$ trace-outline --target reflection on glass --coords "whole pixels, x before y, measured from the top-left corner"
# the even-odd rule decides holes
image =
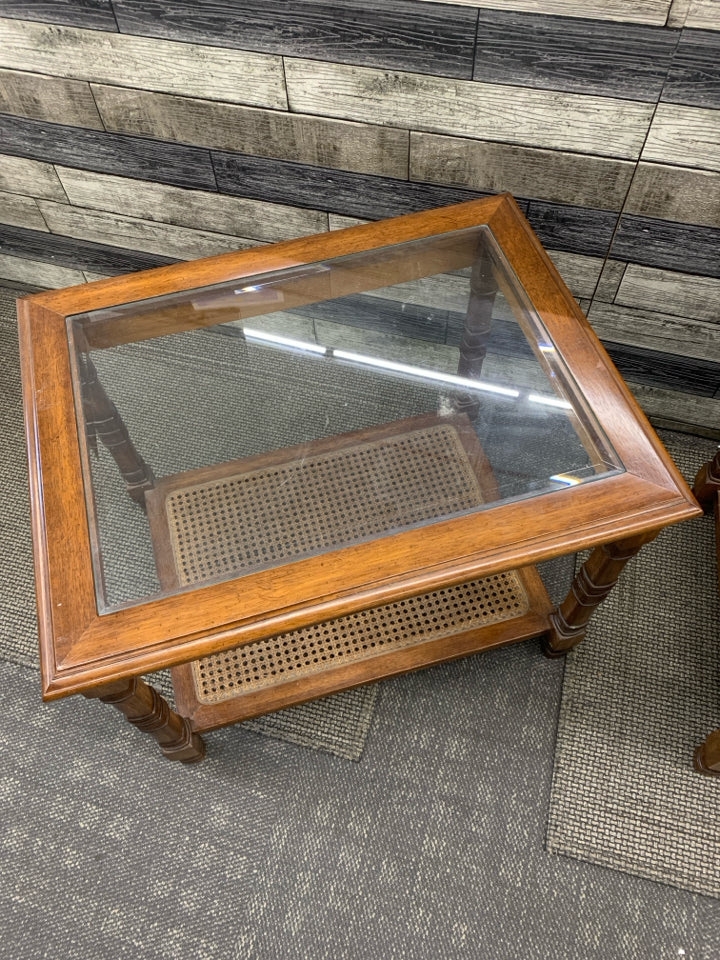
[[[487,228],[480,227],[74,317],[68,320],[100,612],[195,585],[233,577],[521,499],[561,491],[623,469],[567,371],[563,361]]]

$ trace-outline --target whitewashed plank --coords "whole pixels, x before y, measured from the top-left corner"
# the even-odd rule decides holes
[[[599,279],[603,266],[603,259],[568,253],[564,251],[547,250],[565,283],[576,298],[583,298],[592,297]]]
[[[615,299],[627,265],[624,261],[607,260],[603,268],[594,296],[595,299],[603,302],[612,303]]]
[[[575,152],[581,147],[583,153],[631,159],[638,156],[649,126],[653,105],[633,101],[470,81],[458,80],[345,65],[285,58],[289,105],[295,111],[356,121],[406,127],[413,129]]]
[[[97,84],[91,84],[106,129],[119,133],[179,142],[203,147],[320,166],[407,179],[409,132],[377,125],[276,111]]]
[[[720,323],[720,279],[684,274],[647,267],[630,263],[627,267],[616,297],[616,303],[640,309],[673,314],[686,318],[704,320],[714,323]]]
[[[580,18],[653,24],[661,26],[665,24],[671,0],[444,0],[444,2],[460,6],[546,14]],[[436,0],[424,0],[424,2],[436,2]],[[714,0],[706,0],[709,4]]]
[[[666,103],[659,103],[642,155],[642,160],[720,171],[720,111]]]
[[[89,271],[83,271],[83,276],[87,282],[92,282],[102,280],[109,279],[110,275],[104,274],[100,274]]]
[[[52,165],[48,163],[30,159],[0,154],[0,190],[36,197],[54,200],[62,202],[68,200]]]
[[[329,230],[337,230],[365,224],[370,221],[352,217],[331,213],[329,215]]]
[[[696,29],[715,30],[720,30],[720,13],[718,0],[691,0],[689,10],[685,22],[685,26]]]
[[[264,241],[278,241],[325,231],[327,227],[327,213],[249,199],[232,197],[198,190],[191,190],[154,182],[94,173],[72,168],[57,166],[56,170],[71,203],[76,206],[126,215],[142,219],[162,222]]]
[[[517,196],[610,210],[620,210],[632,177],[634,166],[632,162],[571,153],[431,134],[410,132],[410,179],[470,188],[482,192],[495,193],[507,191]]]
[[[714,227],[720,226],[720,172],[716,172],[641,162],[638,166],[626,202],[624,212],[665,220]]]
[[[32,119],[99,130],[103,128],[89,85],[85,82],[14,70],[0,69],[0,112]],[[0,40],[0,57],[4,45]]]
[[[48,228],[34,198],[7,192],[0,191],[0,223],[47,232]]]
[[[671,28],[683,28],[685,24],[689,9],[691,4],[691,0],[672,0],[671,6],[667,18],[667,26]]]
[[[720,363],[720,325],[704,321],[687,319],[663,313],[639,310],[614,304],[596,301],[590,307],[588,318],[598,336],[605,341],[626,344],[680,356],[696,358]]]
[[[58,288],[84,283],[84,277],[81,271],[68,268],[45,262],[0,254],[0,279],[11,281],[39,287]]]
[[[81,209],[42,200],[38,203],[52,233],[73,237],[103,244],[158,254],[183,260],[199,258],[258,245],[253,240],[138,219],[117,214]]]
[[[73,78],[274,108],[286,108],[282,61],[278,56],[186,43],[13,19],[0,19],[0,65],[16,69],[53,74],[60,77]]]

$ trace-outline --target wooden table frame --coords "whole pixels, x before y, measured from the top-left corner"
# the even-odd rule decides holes
[[[549,617],[545,647],[549,655],[562,655],[582,639],[590,613],[611,589],[627,560],[664,526],[698,515],[700,509],[511,196],[503,195],[428,212],[31,296],[18,302],[21,355],[29,461],[43,690],[45,700],[80,692],[114,704],[134,723],[154,735],[168,756],[189,762],[202,756],[203,744],[189,724],[139,678],[141,674],[359,610],[594,546],[566,601]],[[299,266],[487,223],[624,466],[625,473],[382,538],[342,549],[100,615],[97,610],[88,519],[83,491],[82,455],[76,421],[66,317],[238,279],[262,272]],[[210,300],[207,309],[184,319],[181,312],[153,310],[94,326],[94,347],[152,336],[157,332],[219,322],[218,308]],[[298,303],[339,295],[337,287],[324,291],[305,276],[298,279]]]

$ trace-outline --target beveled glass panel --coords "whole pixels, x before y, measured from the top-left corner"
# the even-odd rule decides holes
[[[477,227],[72,317],[68,320],[99,610],[104,612],[157,596],[283,564],[520,499],[555,492],[622,471],[621,465],[487,226]]]

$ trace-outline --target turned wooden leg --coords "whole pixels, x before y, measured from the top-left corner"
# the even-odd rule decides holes
[[[492,262],[488,254],[481,250],[472,267],[470,283],[470,295],[460,348],[460,356],[458,366],[458,376],[470,379],[479,379],[492,326],[492,314],[497,288]],[[472,392],[458,394],[454,400],[454,405],[458,412],[467,414],[472,420],[478,416],[480,404],[477,394]]]
[[[550,634],[543,640],[543,652],[549,657],[563,656],[583,639],[592,613],[611,591],[627,562],[636,555],[643,545],[656,537],[658,531],[651,532],[597,547],[577,574],[566,599],[550,616],[551,626]]]
[[[704,464],[696,475],[692,491],[697,500],[706,512],[711,512],[714,504],[715,498],[720,489],[720,448],[712,460]]]
[[[95,437],[99,438],[115,461],[131,498],[144,507],[145,492],[154,486],[154,474],[137,451],[130,437],[127,429],[114,403],[108,396],[98,377],[95,366],[86,354],[82,359],[81,371],[83,406],[87,431],[92,444]]]
[[[717,729],[710,733],[704,742],[696,748],[694,755],[694,764],[697,771],[707,775],[720,776],[720,729]]]
[[[123,713],[129,722],[141,730],[150,734],[160,745],[163,753],[169,759],[191,764],[202,760],[205,754],[205,745],[200,736],[192,732],[188,720],[172,710],[165,699],[142,679],[136,677],[112,682],[85,692],[86,697],[111,704]]]

